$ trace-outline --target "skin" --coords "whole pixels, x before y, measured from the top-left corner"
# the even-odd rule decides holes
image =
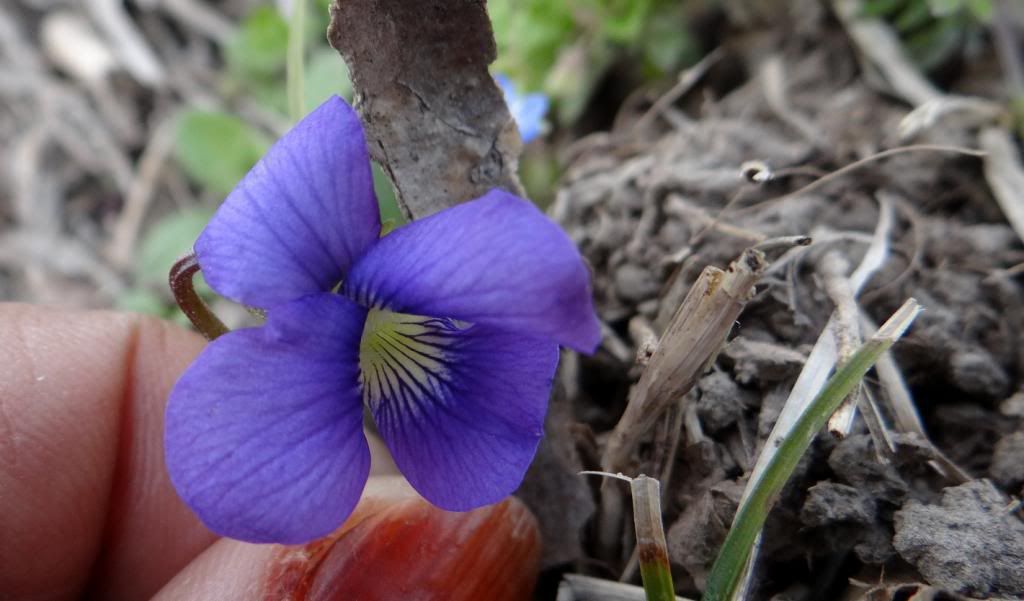
[[[177,496],[165,472],[163,456],[163,413],[169,390],[206,342],[197,335],[153,318],[108,312],[78,312],[16,304],[0,304],[0,598],[10,601],[181,599],[261,599],[267,576],[279,560],[281,547],[220,539],[205,528]],[[379,442],[371,438],[375,474],[394,472]]]

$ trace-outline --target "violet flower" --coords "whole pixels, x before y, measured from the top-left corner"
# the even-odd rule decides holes
[[[527,143],[539,136],[544,130],[544,118],[549,106],[549,101],[547,96],[541,93],[533,93],[523,94],[519,93],[515,84],[506,75],[496,74],[494,78],[503,93],[505,101],[510,113],[517,125],[523,142]]]
[[[560,345],[591,353],[600,341],[599,325],[592,306],[588,271],[569,238],[529,202],[500,190],[406,225],[382,238],[365,139],[356,114],[341,98],[331,98],[277,142],[228,197],[194,245],[207,283],[221,295],[268,313],[263,327],[233,331],[213,340],[175,384],[166,410],[166,462],[175,489],[210,529],[225,536],[255,542],[301,543],[327,534],[340,525],[355,507],[369,473],[370,455],[361,425],[366,405],[401,471],[423,497],[445,510],[467,510],[500,500],[518,487],[539,443]]]

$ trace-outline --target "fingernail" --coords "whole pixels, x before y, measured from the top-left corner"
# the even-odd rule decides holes
[[[515,498],[469,512],[450,512],[438,509],[419,497],[401,477],[371,478],[360,504],[342,527],[326,539],[298,547],[283,547],[268,578],[264,601],[391,601],[412,595],[421,601],[528,601],[532,595],[539,567],[540,537],[536,520],[527,508]]]

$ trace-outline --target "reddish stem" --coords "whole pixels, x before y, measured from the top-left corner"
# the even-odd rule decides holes
[[[179,307],[197,329],[209,340],[213,340],[230,330],[218,319],[194,289],[194,277],[201,269],[194,252],[190,252],[177,261],[172,267],[169,274],[169,282],[171,290]]]

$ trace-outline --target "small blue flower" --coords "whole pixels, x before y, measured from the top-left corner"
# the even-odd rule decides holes
[[[221,295],[267,312],[264,326],[234,331],[213,340],[173,387],[166,413],[165,450],[170,477],[179,494],[213,532],[252,542],[301,543],[330,533],[353,511],[368,476],[370,456],[362,425],[364,405],[372,415],[400,470],[423,497],[445,510],[466,510],[498,501],[518,487],[539,443],[560,344],[585,352],[594,351],[601,336],[592,303],[588,272],[574,245],[560,229],[529,202],[499,190],[399,228],[382,238],[365,137],[356,114],[336,96],[309,115],[275,145],[230,194],[194,245],[206,282]]]
[[[520,94],[515,85],[508,77],[498,74],[494,78],[503,92],[506,104],[519,130],[523,143],[529,142],[541,134],[544,127],[544,118],[549,106],[549,101],[546,95],[540,93]]]

